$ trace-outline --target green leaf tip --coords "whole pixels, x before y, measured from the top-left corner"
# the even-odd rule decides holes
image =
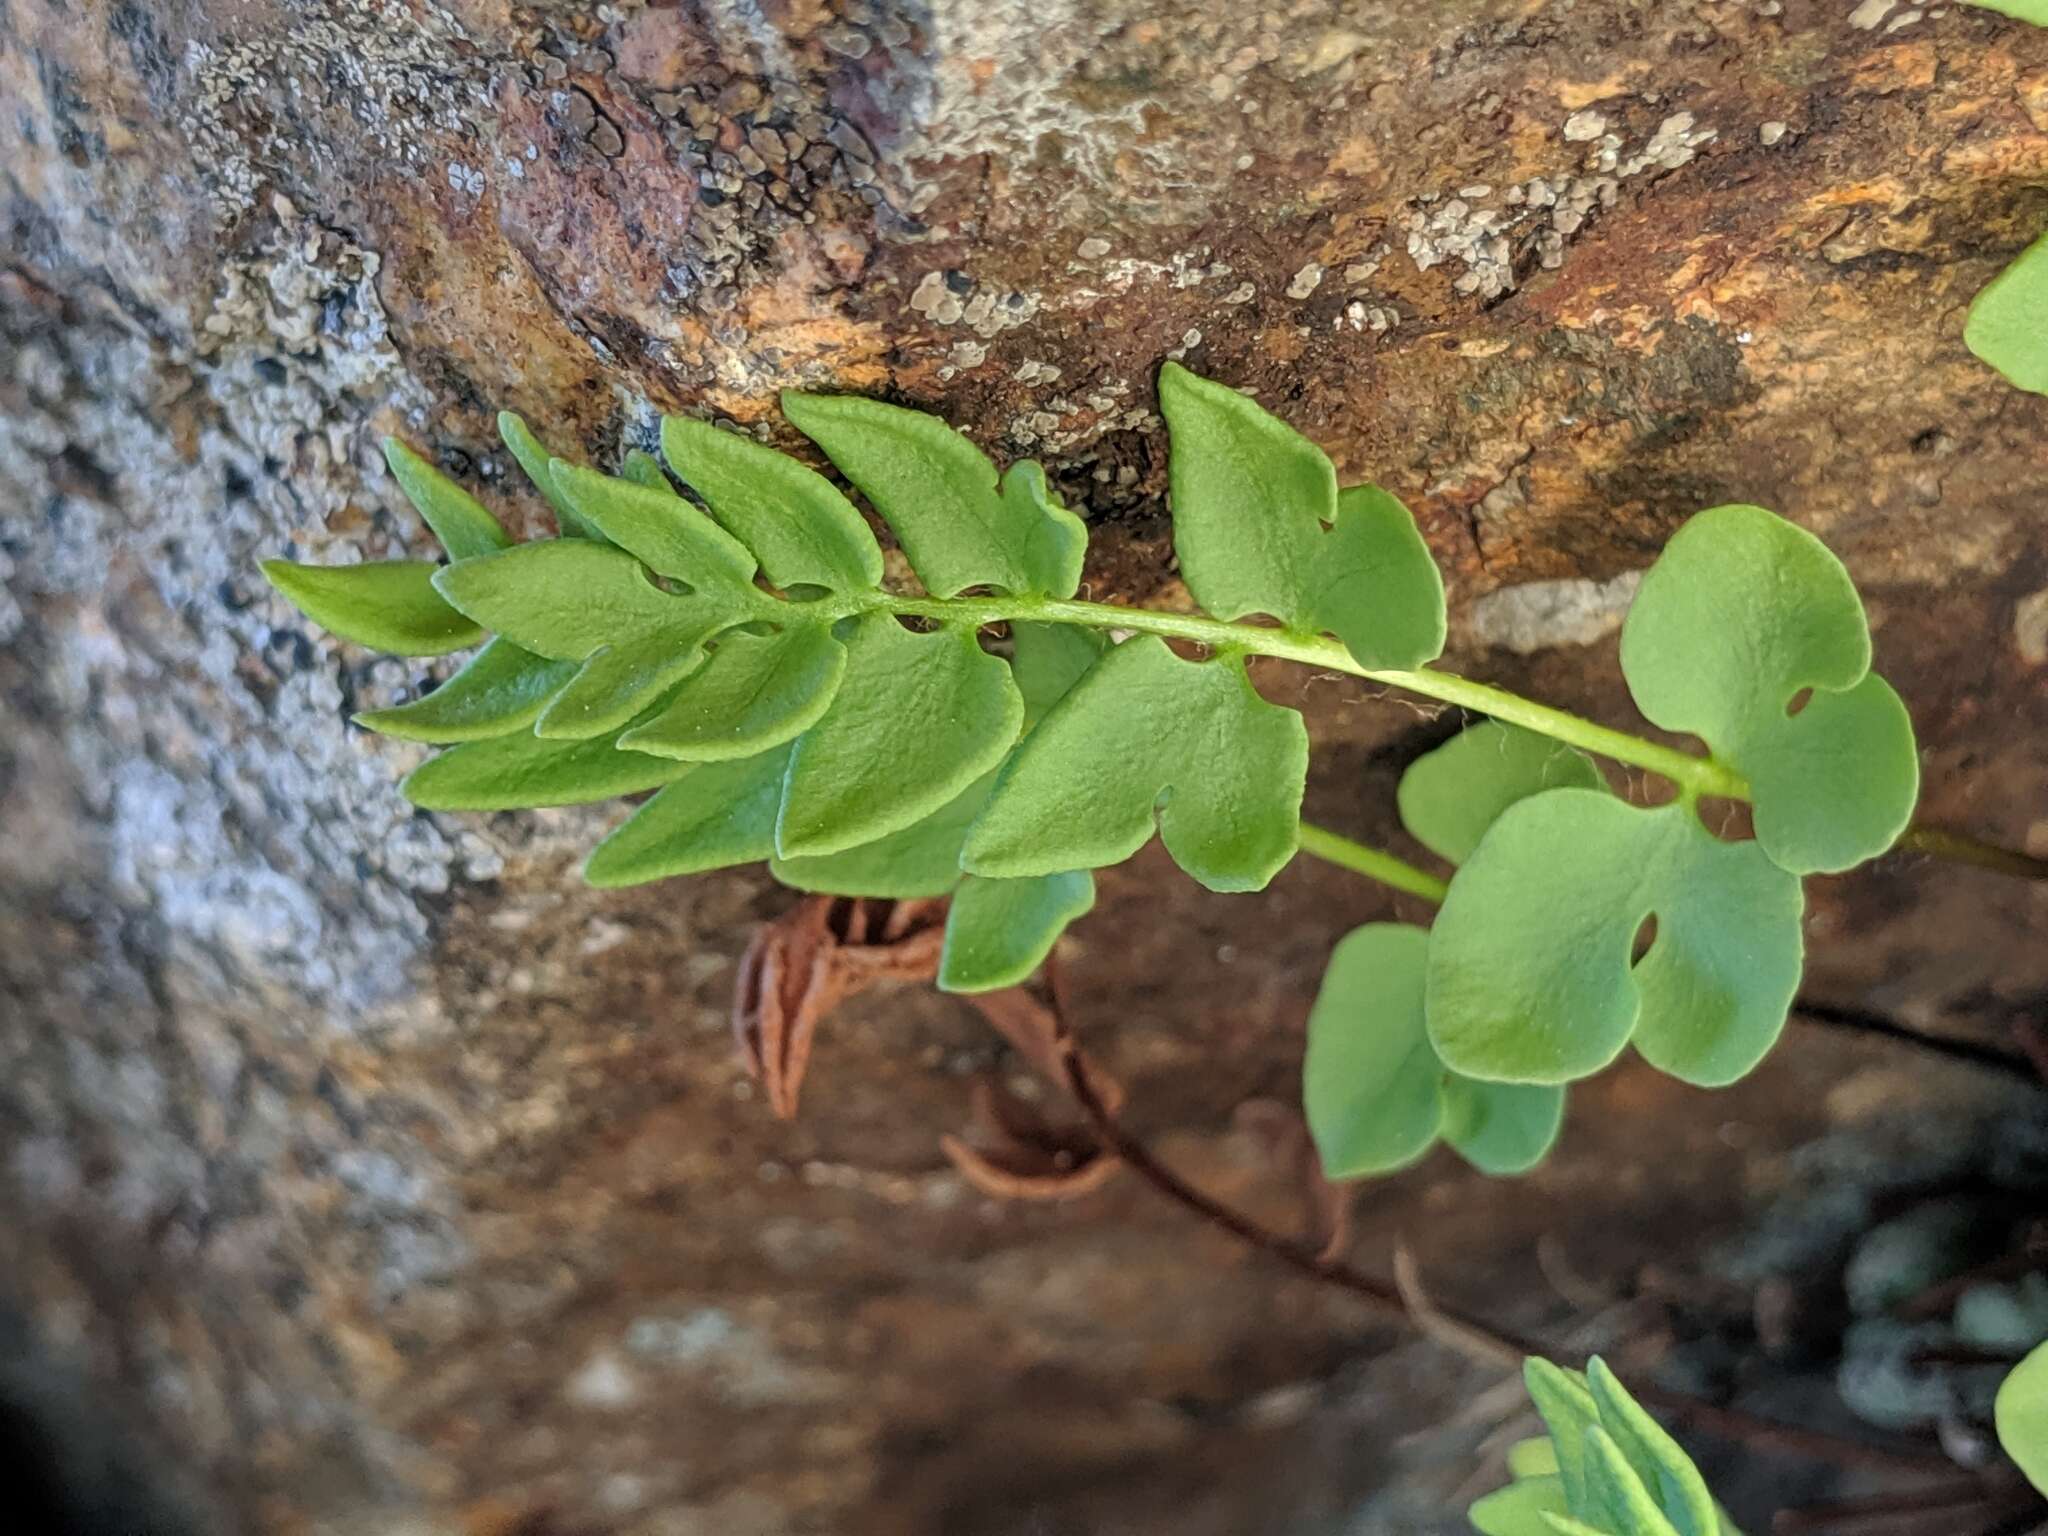
[[[1423,1007],[1429,934],[1413,925],[1381,923],[1355,929],[1335,949],[1310,1014],[1304,1070],[1304,1111],[1326,1175],[1341,1180],[1385,1173],[1410,1165],[1442,1138],[1483,1173],[1524,1173],[1546,1156],[1561,1125],[1564,1091],[1557,1087],[1474,1082],[1449,1071],[1428,1041]]]
[[[529,480],[555,513],[560,533],[565,537],[602,541],[603,535],[585,520],[574,505],[557,486],[553,473],[554,454],[534,436],[521,417],[511,411],[501,411],[496,418],[501,440]]]
[[[1518,1480],[1558,1476],[1559,1464],[1555,1446],[1547,1434],[1518,1442],[1509,1448],[1506,1459],[1510,1476]]]
[[[422,809],[437,811],[491,811],[592,803],[654,788],[679,776],[688,765],[619,749],[612,737],[568,742],[542,740],[523,731],[451,747],[415,769],[400,786],[407,799]]]
[[[675,492],[659,462],[654,456],[641,449],[631,449],[624,455],[619,477],[642,488],[675,497]]]
[[[767,579],[779,588],[816,587],[838,592],[866,591],[879,586],[885,569],[879,544],[858,511],[827,479],[789,456],[732,432],[690,418],[666,417],[662,426],[663,452],[676,476],[703,498],[712,518],[754,552]]]
[[[387,437],[382,445],[386,461],[404,493],[440,541],[450,558],[456,560],[494,553],[514,543],[500,523],[483,505],[397,437]]]
[[[704,663],[706,643],[732,627],[774,611],[767,598],[750,587],[720,586],[678,595],[653,584],[641,563],[623,550],[590,540],[563,539],[517,546],[495,555],[458,562],[439,571],[434,584],[452,605],[522,649],[552,660],[582,662],[575,676],[547,703],[535,726],[539,735],[567,741],[616,732],[673,684]],[[656,494],[628,486],[638,498]]]
[[[703,629],[680,627],[624,636],[589,653],[569,682],[548,701],[535,722],[534,733],[544,739],[574,741],[620,732],[657,697],[704,666]]]
[[[1449,1067],[1484,1081],[1561,1084],[1590,1075],[1608,1064],[1631,1042],[1657,1068],[1699,1086],[1722,1086],[1745,1075],[1777,1041],[1797,987],[1802,964],[1800,880],[1770,862],[1755,843],[1721,843],[1683,802],[1643,811],[1600,791],[1558,788],[1524,799],[1504,812],[1454,879],[1431,934],[1426,1006],[1430,1038]],[[1630,958],[1640,928],[1654,915],[1656,937],[1639,962]]]
[[[1162,368],[1158,392],[1171,437],[1169,468],[1175,547],[1189,591],[1207,611],[1226,621],[1268,613],[1299,634],[1335,633],[1363,666],[1411,670],[1441,654],[1446,624],[1442,578],[1408,510],[1393,496],[1370,485],[1338,493],[1334,468],[1318,447],[1244,395],[1170,362]]]
[[[1741,1536],[1725,1513],[1713,1500],[1695,1465],[1671,1437],[1637,1404],[1597,1356],[1582,1375],[1534,1357],[1525,1362],[1524,1382],[1550,1433],[1546,1441],[1524,1442],[1509,1453],[1510,1471],[1516,1481],[1472,1505],[1468,1517],[1484,1536]]]
[[[668,763],[670,782],[595,847],[585,862],[584,878],[600,889],[622,887],[760,861],[773,854],[775,817],[782,795],[790,749],[785,745],[751,758],[699,764]]]
[[[1963,337],[1971,352],[2022,390],[2048,395],[2048,235],[2043,235],[1977,295],[1970,308]],[[2019,0],[2022,5],[2031,3],[2036,13],[2025,18],[2048,26],[2048,0]],[[2010,14],[2025,14],[2016,7]]]
[[[1557,1528],[1543,1520],[1544,1515],[1561,1516],[1568,1513],[1561,1479],[1553,1475],[1518,1480],[1474,1503],[1468,1510],[1468,1519],[1480,1536],[1552,1536]]]
[[[973,993],[1019,985],[1040,967],[1064,928],[1092,909],[1096,895],[1093,877],[1084,870],[1018,879],[988,879],[967,875],[954,893],[946,927],[938,978],[941,991]]]
[[[348,566],[313,566],[273,558],[262,562],[260,569],[270,585],[309,618],[338,637],[401,656],[434,656],[468,648],[485,638],[482,627],[446,603],[434,584],[438,568],[433,562],[406,560],[371,562]]]
[[[1713,1498],[1699,1472],[1673,1438],[1635,1401],[1604,1361],[1596,1356],[1587,1363],[1586,1380],[1611,1443],[1658,1516],[1666,1521],[1676,1536],[1718,1536],[1720,1522]]]
[[[577,674],[577,664],[538,657],[500,638],[492,639],[456,673],[431,692],[407,704],[357,714],[355,722],[368,729],[399,738],[435,744],[448,744],[508,734],[530,726],[551,698]]]
[[[1598,1425],[1598,1406],[1582,1375],[1533,1356],[1524,1361],[1524,1386],[1549,1432],[1568,1509],[1580,1512],[1589,1508],[1586,1441],[1591,1430]]]
[[[1308,753],[1307,734],[1299,713],[1266,702],[1252,687],[1240,657],[1185,662],[1156,637],[1142,636],[1115,646],[1072,687],[1011,757],[967,843],[962,865],[969,873],[1012,879],[1115,864],[1137,852],[1157,830],[1180,868],[1214,891],[1262,889],[1295,852]]]
[[[1039,466],[1018,463],[1000,478],[990,460],[969,439],[932,415],[860,397],[786,392],[781,396],[784,413],[865,496],[895,533],[913,570],[934,597],[951,597],[971,587],[988,587],[1013,594],[1071,598],[1078,587],[1085,553],[1086,528],[1079,517],[1053,500]]]
[[[1871,645],[1862,603],[1845,568],[1818,538],[1759,506],[1729,505],[1701,512],[1684,524],[1646,575],[1622,627],[1621,662],[1632,694],[1648,720],[1666,730],[1694,734],[1750,783],[1757,843],[1772,861],[1795,874],[1844,870],[1887,850],[1908,825],[1918,793],[1918,763],[1911,723],[1895,691],[1870,671]],[[1810,689],[1804,709],[1789,712]]]
[[[750,594],[757,563],[746,547],[707,515],[665,487],[654,489],[555,459],[550,471],[557,489],[587,524],[657,573],[688,584],[691,588]]]

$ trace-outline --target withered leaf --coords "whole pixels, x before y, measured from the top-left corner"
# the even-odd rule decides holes
[[[948,1134],[939,1138],[943,1152],[972,1186],[995,1198],[1034,1201],[1060,1201],[1078,1198],[1099,1189],[1116,1170],[1119,1160],[1105,1153],[1091,1132],[1083,1125],[1055,1126],[1032,1105],[997,1083],[985,1081],[973,1085],[973,1105],[978,1139],[973,1142]]]
[[[944,941],[945,899],[897,901],[811,896],[757,932],[742,957],[736,980],[733,1019],[734,1034],[749,1069],[762,1083],[771,1108],[780,1118],[793,1119],[817,1024],[840,1003],[883,981],[929,981],[935,977]]]
[[[1037,1107],[996,1082],[984,1081],[974,1087],[975,1140],[942,1136],[941,1149],[974,1187],[996,1198],[1041,1201],[1068,1201],[1094,1192],[1121,1164],[1085,1123],[1054,1123]],[[1111,1115],[1123,1104],[1122,1085],[1078,1050],[1056,1009],[1026,987],[976,995],[972,1000],[990,1024],[1040,1076],[1063,1089],[1068,1088],[1070,1060]]]

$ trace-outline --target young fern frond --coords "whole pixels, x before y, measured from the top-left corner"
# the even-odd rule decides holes
[[[1601,1359],[1594,1357],[1582,1374],[1534,1357],[1526,1360],[1523,1379],[1549,1434],[1544,1438],[1520,1443],[1509,1452],[1510,1485],[1473,1503],[1467,1514],[1479,1536],[1742,1536],[1723,1508],[1714,1500],[1696,1466],[1671,1436],[1634,1400]]]
[[[436,811],[570,804],[659,789],[591,853],[586,877],[612,887],[765,860],[778,880],[811,892],[894,898],[952,896],[940,985],[967,992],[1021,981],[1095,899],[1091,870],[1126,859],[1157,833],[1181,868],[1214,891],[1261,890],[1297,851],[1309,742],[1301,716],[1254,691],[1246,662],[1263,655],[1346,671],[1496,715],[1415,764],[1400,787],[1401,816],[1419,841],[1457,868],[1433,929],[1373,924],[1340,945],[1314,1014],[1307,1084],[1311,1123],[1331,1171],[1353,1177],[1402,1165],[1441,1138],[1489,1173],[1529,1168],[1556,1138],[1565,1084],[1598,1070],[1628,1046],[1688,1082],[1725,1084],[1752,1068],[1777,1036],[1799,978],[1801,875],[1845,868],[1887,849],[1908,821],[1918,784],[1911,728],[1896,695],[1872,672],[1864,611],[1844,570],[1816,539],[1758,507],[1719,507],[1689,522],[1645,580],[1622,637],[1624,672],[1646,716],[1711,748],[1695,757],[1433,669],[1446,629],[1442,582],[1408,510],[1373,486],[1341,491],[1322,451],[1241,394],[1169,364],[1163,374],[1177,553],[1199,616],[1076,601],[1087,530],[1029,462],[1003,471],[936,418],[869,400],[790,394],[784,409],[892,528],[924,592],[889,591],[871,528],[840,489],[791,457],[699,421],[666,421],[666,468],[703,503],[685,499],[644,454],[618,479],[552,457],[514,416],[500,418],[507,445],[559,516],[562,537],[516,545],[473,499],[399,444],[392,469],[454,559],[335,569],[266,565],[278,589],[337,634],[421,655],[490,642],[439,691],[359,718],[366,727],[449,747],[406,780],[407,796]],[[1678,784],[1678,800],[1648,811],[1619,799],[1579,747],[1654,770]],[[1725,842],[1700,817],[1701,796],[1751,799],[1756,840]],[[1635,959],[1636,931],[1654,915],[1657,940]]]

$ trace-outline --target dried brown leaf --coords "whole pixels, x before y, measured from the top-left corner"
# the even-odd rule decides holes
[[[1107,1153],[1083,1125],[1055,1126],[1034,1106],[998,1084],[984,1080],[974,1086],[974,1109],[979,1137],[973,1142],[949,1135],[941,1137],[941,1148],[972,1186],[996,1198],[1036,1201],[1066,1201],[1094,1192],[1115,1172],[1119,1160]]]
[[[939,1142],[944,1153],[971,1185],[992,1198],[1043,1203],[1079,1199],[1100,1189],[1120,1166],[1119,1159],[1104,1153],[1071,1168],[1048,1167],[1031,1155],[1009,1149],[982,1151],[951,1135],[942,1135]]]
[[[973,1143],[948,1135],[940,1140],[946,1155],[975,1188],[998,1198],[1040,1201],[1072,1200],[1100,1188],[1120,1164],[1083,1123],[1055,1124],[1036,1106],[992,1080],[975,1086],[974,1103],[977,1137]],[[1069,1058],[1106,1105],[1120,1106],[1124,1096],[1120,1083],[1078,1051],[1055,1009],[1027,988],[1012,988],[971,998],[988,1022],[1040,1076],[1065,1089]]]
[[[845,1000],[880,982],[931,980],[936,974],[944,936],[945,900],[896,902],[812,895],[757,932],[742,957],[736,979],[733,1024],[737,1042],[750,1071],[762,1082],[770,1106],[780,1118],[793,1118],[818,1023]]]
[[[1393,1269],[1396,1287],[1410,1319],[1422,1332],[1444,1346],[1480,1363],[1518,1368],[1526,1352],[1518,1342],[1503,1338],[1473,1325],[1437,1306],[1423,1286],[1419,1266],[1404,1237],[1396,1236],[1393,1252]]]

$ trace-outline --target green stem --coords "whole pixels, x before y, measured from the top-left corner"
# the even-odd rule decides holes
[[[1447,672],[1382,670],[1364,667],[1335,638],[1294,636],[1270,627],[1084,601],[1009,596],[939,599],[875,592],[849,596],[826,607],[836,617],[877,610],[942,622],[987,624],[1019,620],[1124,630],[1197,643],[1222,652],[1256,654],[1346,674],[1481,713],[1668,779],[1687,797],[1712,796],[1748,801],[1751,789],[1742,775],[1717,759],[1695,755],[1599,724],[1496,687]],[[1898,848],[2031,879],[2048,879],[2048,861],[1969,837],[1915,824],[1901,837]],[[1392,858],[1304,825],[1304,850],[1340,863],[1361,855],[1374,860]],[[1429,895],[1417,882],[1437,888],[1434,877],[1392,859],[1406,873],[1390,883],[1419,895]]]
[[[1299,826],[1299,845],[1302,852],[1353,872],[1387,886],[1441,904],[1448,892],[1448,883],[1424,870],[1386,852],[1369,847],[1304,820]]]
[[[2021,851],[1993,845],[1967,835],[1915,823],[1906,831],[1895,846],[1899,851],[1910,851],[2033,880],[2048,880],[2048,859],[2039,858]]]
[[[860,595],[846,611],[885,609],[898,615],[977,625],[1020,620],[1128,630],[1198,643],[1215,649],[1251,653],[1351,675],[1480,712],[1602,756],[1659,774],[1693,793],[1747,799],[1748,786],[1741,776],[1714,759],[1696,756],[1610,728],[1495,687],[1446,672],[1381,670],[1364,667],[1334,638],[1294,636],[1271,628],[1166,612],[1082,601],[1019,597],[933,599],[880,593]]]

